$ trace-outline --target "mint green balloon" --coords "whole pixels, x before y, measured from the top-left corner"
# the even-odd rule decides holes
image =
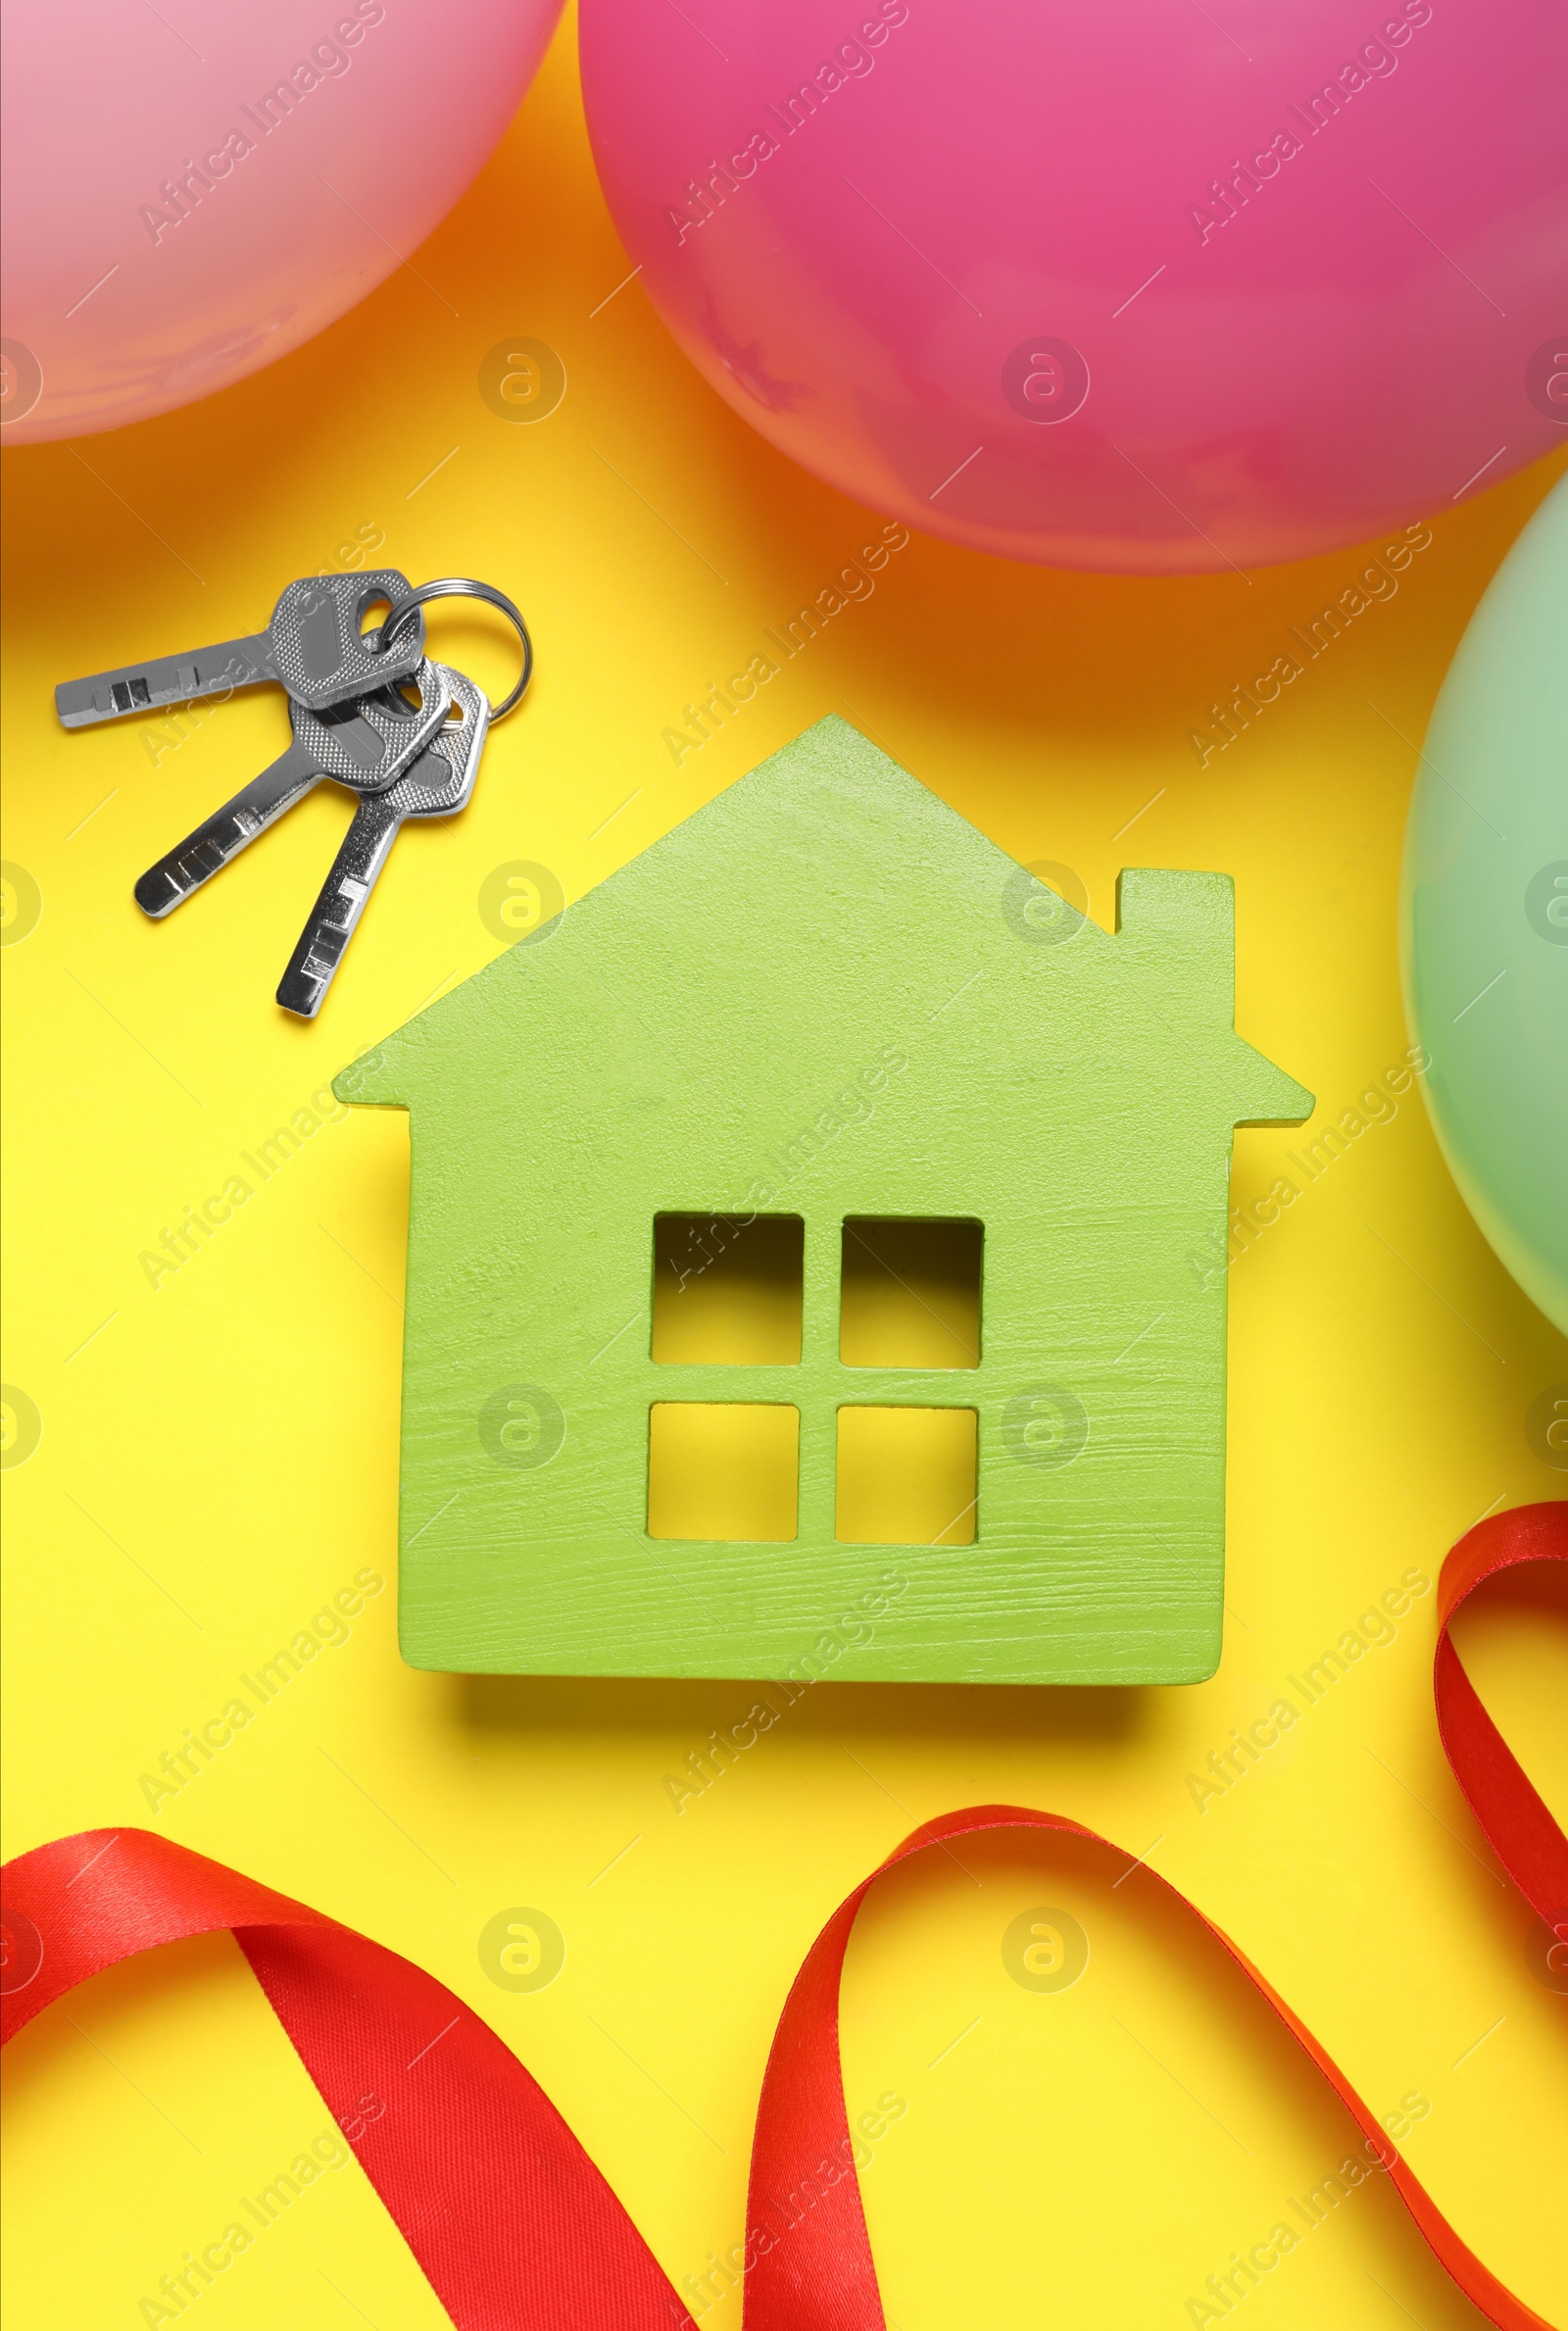
[[[1432,718],[1409,815],[1402,875],[1401,954],[1406,1009],[1414,1034],[1430,1055],[1427,1100],[1444,1156],[1478,1225],[1514,1278],[1556,1325],[1568,1333],[1568,480],[1565,476],[1536,513],[1484,595],[1452,662]]]

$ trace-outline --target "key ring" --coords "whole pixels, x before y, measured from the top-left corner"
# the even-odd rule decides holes
[[[519,678],[502,704],[490,707],[489,719],[498,720],[514,708],[526,689],[531,675],[533,654],[530,636],[520,611],[507,595],[486,582],[466,578],[444,578],[420,584],[405,597],[373,635],[371,643],[375,651],[383,651],[424,603],[447,596],[468,596],[492,606],[507,616],[517,631],[522,646],[522,667]]]

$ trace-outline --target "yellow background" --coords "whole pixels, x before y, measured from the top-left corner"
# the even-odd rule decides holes
[[[919,539],[716,739],[675,770],[660,732],[857,551],[873,520],[778,458],[697,379],[627,274],[590,170],[568,25],[503,148],[416,263],[316,343],[224,395],[130,431],[10,457],[8,845],[42,890],[42,922],[4,958],[10,983],[9,1362],[44,1419],[37,1453],[9,1473],[8,1853],[84,1826],[151,1821],[137,1779],[366,1564],[390,1586],[154,1824],[395,1945],[472,2001],[542,2079],[677,2282],[740,2237],[751,2116],[773,2021],[805,1948],[846,1890],[919,1818],[986,1799],[1055,1808],[1105,1830],[1195,1897],[1268,1973],[1381,2112],[1421,2092],[1411,2161],[1492,2267],[1549,2316],[1568,2317],[1559,2206],[1568,2181],[1563,2008],[1528,1970],[1525,1909],[1496,1874],[1439,1752],[1430,1704],[1431,1596],[1228,1796],[1199,1814],[1185,1779],[1413,1564],[1427,1571],[1484,1510],[1561,1493],[1523,1426],[1565,1353],[1470,1224],[1411,1093],[1231,1273],[1230,1612],[1223,1667],[1204,1687],[1114,1693],[821,1686],[679,1814],[662,1780],[752,1703],[747,1686],[449,1679],[400,1665],[391,1586],[406,1198],[405,1119],[363,1112],[325,1127],[178,1275],[150,1287],[137,1257],[360,1049],[498,952],[475,902],[492,868],[529,859],[577,896],[815,718],[844,711],[1008,852],[1074,868],[1103,920],[1122,863],[1228,869],[1238,883],[1238,1026],[1339,1115],[1406,1046],[1396,973],[1396,870],[1416,745],[1449,656],[1486,581],[1551,479],[1543,467],[1446,514],[1398,589],[1204,769],[1186,733],[1356,570],[1355,553],[1251,575],[1151,582],[1027,570]],[[844,2076],[853,2112],[892,2088],[906,2102],[864,2181],[890,2316],[906,2331],[1042,2321],[1182,2325],[1189,2298],[1340,2160],[1350,2129],[1152,1884],[1068,1854],[979,1845],[889,1882],[861,1917],[846,1973]],[[68,736],[52,718],[57,678],[245,630],[363,524],[408,573],[492,576],[527,609],[540,657],[528,703],[495,734],[468,813],[405,834],[319,1021],[286,1019],[271,991],[348,815],[326,788],[168,924],[133,909],[132,877],[285,741],[275,693],[235,700],[154,768],[137,722]],[[115,1971],[59,2006],[11,2050],[9,2298],[18,2323],[115,2326],[328,2122],[232,1945],[219,1938]],[[200,2300],[208,2325],[433,2326],[444,2316],[353,2162]],[[1247,2302],[1260,2323],[1454,2326],[1472,2321],[1383,2186],[1355,2195]],[[1523,1610],[1467,1635],[1480,1682],[1562,1811],[1562,1647]],[[559,350],[569,386],[548,422],[510,425],[476,392],[480,359],[512,335]],[[1065,1907],[1092,1938],[1088,1972],[1057,1996],[1007,1979],[1000,1940],[1017,1914]],[[567,1938],[564,1973],[530,1996],[489,1982],[476,1940],[498,1909],[540,1907]],[[432,620],[436,648],[499,685],[505,642],[456,610]],[[1265,1191],[1294,1133],[1239,1134],[1234,1196]]]

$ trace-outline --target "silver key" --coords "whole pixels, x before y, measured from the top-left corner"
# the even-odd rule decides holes
[[[284,589],[266,631],[181,655],[164,657],[60,684],[56,690],[57,713],[67,728],[81,727],[166,705],[198,701],[267,681],[281,682],[298,702],[317,712],[413,676],[423,656],[423,614],[417,610],[388,646],[373,646],[360,627],[371,605],[384,600],[395,611],[412,589],[402,572],[388,570],[300,579]]]
[[[466,807],[475,783],[489,719],[488,699],[464,673],[446,668],[454,707],[463,718],[444,726],[406,774],[391,787],[360,798],[348,832],[277,989],[276,1002],[298,1017],[316,1017],[403,821],[411,818],[449,817]]]
[[[421,705],[416,711],[392,688],[317,714],[289,699],[294,740],[283,755],[139,877],[133,890],[137,904],[151,917],[159,919],[187,898],[319,782],[329,778],[363,795],[395,785],[442,727],[453,702],[448,668],[425,662],[418,670]]]

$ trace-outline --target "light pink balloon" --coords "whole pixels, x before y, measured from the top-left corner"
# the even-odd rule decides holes
[[[4,30],[3,426],[7,444],[113,428],[210,393],[283,356],[368,293],[428,234],[472,179],[510,121],[548,42],[562,0],[9,0]],[[410,313],[433,295],[409,279]]]
[[[1144,572],[1251,566],[1349,544],[1448,507],[1564,439],[1568,401],[1568,13],[1554,0],[808,0],[744,9],[716,0],[581,0],[581,40],[590,135],[616,223],[662,317],[707,378],[767,438],[823,478],[913,525],[1017,559]]]

